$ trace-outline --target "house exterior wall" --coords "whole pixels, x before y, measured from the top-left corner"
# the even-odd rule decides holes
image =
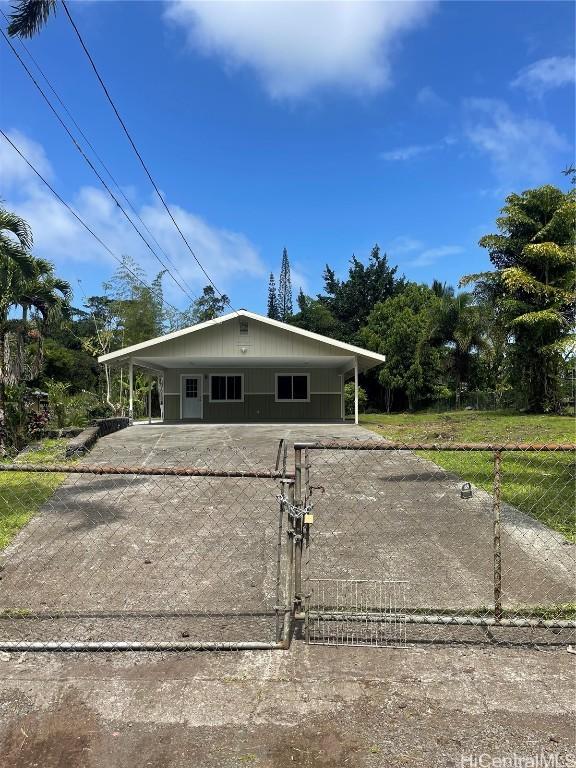
[[[161,341],[147,350],[147,354],[154,356],[160,364],[163,357],[167,358],[222,357],[284,357],[288,356],[301,357],[320,357],[343,353],[338,348],[332,347],[327,343],[304,337],[287,330],[277,328],[251,319],[247,320],[247,333],[240,333],[240,319],[234,318],[227,322],[204,329],[199,332],[166,341]]]
[[[272,422],[309,421],[328,421],[339,420],[342,415],[342,376],[332,369],[319,369],[299,367],[289,368],[247,368],[221,368],[169,369],[165,371],[164,378],[165,399],[164,416],[167,421],[180,421],[181,385],[183,375],[202,375],[203,422],[219,422],[223,423],[268,421]],[[310,402],[275,402],[275,373],[308,373],[310,377]],[[209,402],[209,374],[244,374],[244,401],[218,402]]]

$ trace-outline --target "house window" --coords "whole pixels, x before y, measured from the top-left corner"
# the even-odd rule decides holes
[[[210,375],[210,400],[214,402],[223,401],[243,401],[243,379],[242,375]]]
[[[198,379],[194,378],[187,378],[185,385],[185,394],[186,398],[198,398]]]
[[[309,401],[309,374],[276,374],[276,401]]]

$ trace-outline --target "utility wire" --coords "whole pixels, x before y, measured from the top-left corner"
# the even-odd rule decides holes
[[[150,290],[151,286],[146,283],[142,278],[127,265],[124,260],[120,257],[96,234],[51,185],[17,146],[4,131],[0,127],[0,134],[12,147],[34,173],[44,184],[60,202],[106,251],[109,255],[121,265],[139,284]],[[162,296],[161,300],[163,305],[178,313],[181,311],[168,302]]]
[[[224,299],[224,296],[217,287],[196,255],[165,201],[148,168],[134,142],[102,78],[84,41],[71,15],[65,0],[61,0],[63,7],[71,25],[75,32],[77,37],[108,100],[130,144],[156,193],[162,204],[191,254],[194,259],[209,282],[220,297]],[[236,311],[229,301],[227,303],[234,312]]]
[[[166,264],[158,255],[140,231],[134,222],[130,217],[90,159],[86,154],[66,124],[56,110],[28,67],[3,30],[0,29],[3,38],[19,61],[54,115],[84,160],[89,166],[107,192],[148,249],[169,275],[175,283],[192,302],[195,298],[185,289],[174,275]]]
[[[168,262],[173,266],[174,270],[179,277],[184,286],[192,293],[194,293],[193,289],[188,285],[178,270],[177,267],[158,241],[152,232],[143,220],[102,158],[92,143],[88,138],[48,78],[38,62],[32,54],[21,38],[19,38],[20,44],[38,71],[52,93],[66,113],[78,132],[90,149],[122,197],[133,213],[138,219],[144,228]],[[0,13],[8,23],[8,18],[1,8]]]

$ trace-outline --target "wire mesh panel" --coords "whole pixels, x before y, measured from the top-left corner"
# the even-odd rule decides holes
[[[391,581],[328,579],[310,579],[308,585],[310,592],[306,597],[306,641],[310,644],[364,646],[406,646],[405,582]]]
[[[308,455],[309,484],[303,486],[303,505],[313,505],[313,523],[307,532],[308,546],[304,555],[305,592],[311,592],[308,585],[319,579],[406,581],[406,613],[410,636],[419,637],[418,625],[429,624],[428,636],[447,636],[447,626],[484,625],[572,628],[576,617],[574,577],[575,557],[574,534],[574,449],[548,446],[517,451],[515,447],[472,446],[394,445],[376,439],[301,446]]]
[[[198,450],[180,450],[99,444],[89,457],[48,467],[18,465],[0,470],[0,530],[5,531],[0,588],[0,642],[52,642],[59,644],[102,641],[120,646],[127,643],[201,645],[250,643],[273,644],[278,640],[278,608],[283,600],[280,575],[284,555],[279,540],[278,473],[240,447],[224,446]]]

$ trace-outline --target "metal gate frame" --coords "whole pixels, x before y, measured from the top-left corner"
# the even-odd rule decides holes
[[[514,444],[450,443],[446,444],[426,443],[398,443],[373,440],[359,440],[349,441],[333,440],[335,441],[294,442],[295,462],[295,507],[306,511],[312,508],[312,491],[317,489],[324,490],[321,486],[310,486],[311,452],[326,450],[387,452],[401,451],[422,451],[491,452],[493,456],[493,502],[492,506],[493,520],[493,583],[494,605],[493,615],[481,617],[455,613],[449,615],[427,614],[408,614],[404,617],[407,623],[425,625],[450,625],[459,626],[564,629],[576,629],[576,620],[530,618],[526,617],[507,618],[503,616],[502,599],[501,510],[501,465],[503,452],[537,452],[576,453],[576,444]],[[309,525],[304,524],[297,543],[295,566],[300,570],[296,572],[295,619],[307,621],[306,611],[302,611],[301,576],[302,544],[309,541]],[[324,615],[328,620],[333,614],[329,612]]]

